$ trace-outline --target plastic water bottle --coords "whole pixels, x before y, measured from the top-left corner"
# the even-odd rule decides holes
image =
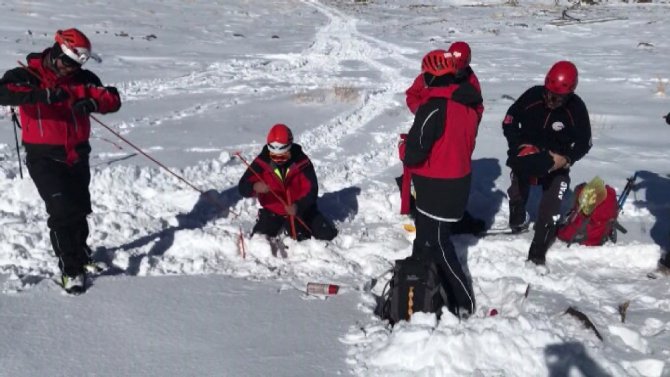
[[[314,295],[336,295],[339,290],[339,286],[334,284],[328,284],[308,282],[306,290],[307,294]]]

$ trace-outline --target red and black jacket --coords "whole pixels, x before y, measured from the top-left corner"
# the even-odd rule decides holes
[[[503,121],[503,131],[508,143],[508,157],[513,158],[518,154],[520,146],[524,144],[531,144],[543,151],[550,151],[565,156],[571,166],[583,157],[590,149],[592,145],[590,120],[586,106],[580,97],[572,93],[563,106],[552,110],[545,106],[544,97],[545,90],[544,86],[539,85],[530,88],[510,106]]]
[[[314,168],[310,160],[304,153],[300,145],[294,143],[291,148],[291,159],[282,165],[275,164],[270,158],[267,146],[263,148],[262,152],[256,157],[239,181],[238,188],[242,197],[257,197],[262,207],[278,215],[287,216],[284,206],[272,193],[258,194],[253,189],[253,185],[261,180],[253,173],[256,172],[269,187],[274,192],[287,203],[293,203],[297,205],[298,216],[315,205],[318,197],[318,183]]]
[[[430,87],[426,82],[424,74],[419,74],[415,79],[412,85],[406,91],[406,103],[411,112],[415,114],[419,106],[427,101],[430,97],[430,92],[435,96],[440,96],[441,94],[445,94],[445,87]],[[456,76],[456,83],[469,82],[481,95],[481,87],[478,79],[476,75],[470,67],[466,67],[464,73]],[[479,103],[475,107],[480,122],[483,115],[484,109],[483,103]]]
[[[482,101],[481,93],[469,83],[457,84],[450,83],[449,77],[442,77],[435,88],[444,89],[443,92],[452,92],[448,97],[439,91],[433,90],[428,95],[428,100],[417,109],[413,125],[407,136],[403,163],[412,177],[416,193],[416,207],[419,212],[441,221],[457,221],[462,217],[469,195],[471,171],[471,157],[474,150],[479,120],[476,108]]]
[[[81,69],[68,76],[59,77],[48,66],[50,48],[43,52],[30,54],[27,58],[27,68],[20,67],[7,71],[0,81],[0,105],[18,106],[22,128],[22,140],[28,154],[35,155],[44,155],[71,164],[78,159],[80,153],[87,153],[91,150],[88,142],[90,135],[90,119],[88,114],[77,114],[72,108],[72,104],[80,99],[91,98],[97,102],[97,112],[103,114],[118,111],[121,105],[120,95],[115,87],[104,87],[98,77],[90,71]],[[40,103],[35,100],[34,89],[50,89],[61,88],[69,93],[68,100],[52,104]]]

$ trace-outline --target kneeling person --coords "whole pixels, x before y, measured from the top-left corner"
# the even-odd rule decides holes
[[[316,203],[318,195],[318,182],[312,163],[304,153],[301,146],[294,143],[291,130],[285,124],[276,124],[270,130],[267,137],[267,144],[254,160],[241,178],[238,186],[240,194],[244,197],[257,197],[262,207],[259,211],[258,218],[252,232],[263,234],[269,237],[275,237],[283,230],[295,229],[295,239],[302,240],[312,237],[323,240],[333,240],[337,235],[338,231],[319,211]]]

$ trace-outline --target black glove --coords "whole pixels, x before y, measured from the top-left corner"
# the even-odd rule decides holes
[[[38,89],[33,91],[34,102],[38,102],[42,103],[51,104],[61,102],[69,98],[69,94],[61,88],[48,88],[46,89]]]
[[[511,157],[508,160],[508,164],[515,174],[520,176],[535,177],[541,177],[547,174],[554,164],[553,158],[551,156],[547,151],[541,151],[541,152],[523,156]]]
[[[120,97],[120,95],[117,88],[112,86],[106,86],[105,89],[109,92],[113,94],[118,97]]]
[[[72,108],[77,114],[84,115],[97,111],[98,107],[96,101],[91,98],[86,98],[84,99],[80,99],[75,102],[72,106]]]
[[[666,114],[665,120],[666,118],[666,122],[669,126],[670,124],[670,114],[669,112],[667,116]]]

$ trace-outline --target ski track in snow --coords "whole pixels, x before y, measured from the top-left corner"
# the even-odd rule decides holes
[[[134,128],[158,127],[165,121],[184,119],[269,96],[294,95],[319,89],[332,92],[337,88],[349,89],[353,100],[348,110],[296,136],[314,161],[328,207],[337,212],[340,235],[332,242],[309,240],[298,244],[287,238],[288,260],[274,258],[265,239],[246,239],[247,258],[241,259],[236,241],[241,229],[249,230],[256,216],[257,202],[238,198],[235,185],[246,167],[228,152],[176,172],[214,196],[232,212],[221,211],[195,192],[157,168],[122,166],[96,166],[91,187],[94,211],[89,220],[92,229],[91,244],[97,246],[96,254],[127,275],[224,274],[253,279],[275,279],[295,287],[311,280],[339,282],[352,289],[389,268],[393,260],[409,255],[411,237],[399,226],[407,220],[398,214],[399,200],[395,183],[379,178],[390,169],[399,169],[394,135],[409,128],[411,117],[398,99],[413,78],[402,72],[418,70],[418,62],[405,56],[418,53],[414,49],[384,41],[358,30],[362,21],[322,1],[303,0],[304,6],[317,11],[326,18],[308,49],[293,53],[255,55],[216,63],[179,77],[119,83],[126,102],[158,101],[185,92],[222,97],[157,115],[127,120],[115,126],[127,134]],[[617,244],[606,249],[614,263],[604,262],[602,256],[585,247],[557,245],[551,250],[551,274],[543,276],[523,263],[531,235],[513,237],[501,236],[478,240],[465,236],[454,239],[473,281],[478,307],[474,320],[462,323],[447,314],[438,324],[432,316],[417,315],[411,323],[400,323],[392,333],[371,315],[369,321],[355,325],[340,339],[350,347],[348,362],[358,375],[428,375],[433,370],[485,376],[528,375],[546,369],[548,345],[577,342],[611,375],[652,375],[661,360],[670,361],[669,354],[652,354],[654,338],[670,331],[670,323],[656,318],[631,317],[635,328],[618,324],[617,306],[629,299],[640,313],[652,309],[670,310],[670,300],[651,296],[655,284],[643,279],[659,252],[656,244]],[[0,210],[4,231],[0,233],[0,272],[12,275],[2,290],[6,293],[23,291],[58,273],[51,253],[42,204],[30,180],[19,180],[13,149],[3,144],[1,149]],[[566,301],[587,313],[608,342],[606,346],[574,320],[564,314]],[[461,365],[457,356],[490,346],[510,350],[504,354],[483,353],[474,372],[471,365]],[[484,77],[495,70],[497,77],[490,80],[528,80],[489,66],[477,71]],[[346,65],[361,64],[371,77],[343,77]],[[362,294],[361,310],[370,314],[374,303],[370,294]],[[247,144],[236,146],[247,156],[254,156],[260,146]],[[664,156],[654,151],[634,151],[643,158],[662,160]],[[609,82],[644,82],[645,77],[609,78]],[[493,221],[504,224],[507,214],[504,204]],[[630,360],[616,360],[614,350],[632,353]],[[506,333],[528,332],[530,336],[507,339]],[[503,371],[500,365],[514,365],[519,370]],[[500,313],[496,318],[486,316],[493,307]],[[632,284],[650,291],[631,291]],[[534,355],[519,356],[529,349],[536,351]],[[576,37],[585,34],[577,28],[572,33]],[[591,297],[608,298],[589,303]],[[530,296],[523,297],[530,284]]]

